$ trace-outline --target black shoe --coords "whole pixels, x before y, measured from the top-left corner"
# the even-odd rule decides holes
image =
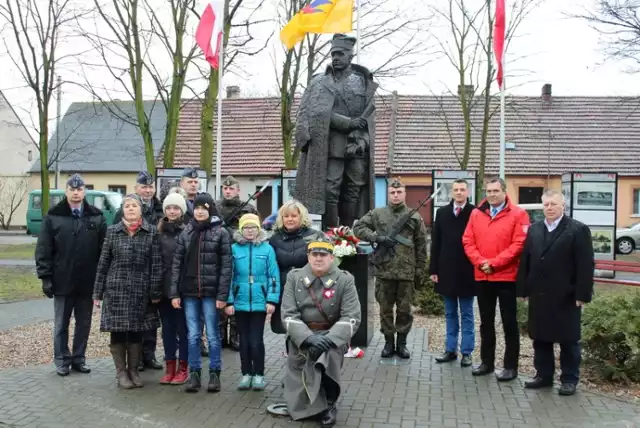
[[[322,428],[327,428],[332,427],[336,424],[337,420],[337,409],[335,403],[328,403],[329,407],[323,412],[320,422]]]
[[[461,359],[461,366],[464,367],[468,367],[472,365],[472,359],[470,355],[463,355]]]
[[[87,374],[91,372],[91,369],[84,363],[80,363],[76,364],[72,364],[71,369],[79,373]]]
[[[436,362],[439,363],[444,363],[454,361],[457,359],[457,353],[453,352],[444,352],[443,354],[435,358]]]
[[[62,376],[67,376],[70,374],[70,370],[68,366],[59,366],[61,367],[57,367],[56,370],[57,375]]]
[[[394,336],[386,336],[385,339],[385,344],[381,353],[381,357],[384,358],[390,358],[394,355],[395,351],[395,341]]]
[[[156,370],[160,370],[164,369],[164,366],[157,361],[155,357],[151,359],[144,362],[144,366],[147,368],[153,369]]]
[[[472,374],[474,376],[482,376],[487,375],[493,372],[494,372],[494,367],[488,365],[484,363],[482,363],[477,367],[473,369]]]
[[[407,335],[406,334],[402,334],[398,334],[396,349],[395,351],[398,356],[403,359],[409,359],[411,356],[406,344]]]
[[[558,391],[559,395],[564,396],[570,396],[575,394],[576,390],[576,384],[570,383],[562,383],[562,384]]]
[[[518,374],[518,373],[516,369],[503,369],[501,373],[497,375],[496,376],[497,380],[501,382],[505,382],[513,380],[517,378]]]
[[[189,379],[185,391],[191,393],[198,392],[201,388],[201,369],[190,369]]]
[[[537,389],[554,386],[553,385],[553,381],[552,379],[548,379],[537,376],[530,381],[524,383],[524,388],[527,389]]]
[[[209,369],[209,381],[207,389],[208,392],[212,393],[216,393],[220,391],[221,390],[220,371],[220,370]]]
[[[145,366],[143,360],[142,362],[142,358],[138,364],[138,367],[137,368],[139,372],[141,372],[145,370]]]

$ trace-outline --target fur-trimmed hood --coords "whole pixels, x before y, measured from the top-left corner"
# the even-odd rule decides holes
[[[259,244],[268,240],[268,236],[267,235],[263,229],[260,229],[260,230],[257,236],[253,242],[255,244]],[[240,244],[247,244],[248,242],[243,236],[241,232],[238,230],[234,232],[233,239],[234,242]]]

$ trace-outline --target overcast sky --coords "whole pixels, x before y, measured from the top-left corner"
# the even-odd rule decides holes
[[[564,14],[579,13],[585,8],[592,8],[596,0],[547,0],[544,4],[533,11],[519,29],[518,38],[513,41],[505,57],[508,93],[537,96],[543,83],[552,83],[554,95],[637,95],[640,90],[636,76],[625,72],[625,65],[606,59],[598,42],[599,34],[582,21],[568,18]],[[245,72],[243,76],[225,75],[224,86],[239,85],[244,96],[262,96],[276,94],[274,63],[281,60],[282,47],[276,32],[268,46],[262,53],[238,64]],[[410,76],[382,81],[382,87],[386,90],[396,90],[400,93],[422,94],[441,93],[455,89],[457,82],[456,70],[442,58],[423,67]],[[0,88],[25,120],[32,105],[33,93],[23,87],[21,76],[10,66],[8,77],[4,66],[9,64],[5,55],[2,59],[3,71]],[[90,72],[87,79],[111,94],[112,98],[128,99],[126,94],[117,88],[111,75],[103,70],[95,69]],[[74,101],[89,101],[93,97],[80,87],[70,84],[65,86],[63,96],[63,111]],[[405,7],[408,14],[429,14],[423,7],[424,0],[388,0],[389,7]],[[389,53],[390,45],[381,45],[362,53],[361,64],[372,65]],[[78,76],[78,67],[70,64],[60,70],[63,79],[78,82],[86,78]],[[451,38],[442,21],[433,21],[428,29],[440,39]],[[159,49],[153,56],[158,67],[168,72],[171,65]],[[270,0],[260,15],[268,19],[275,16],[277,0]],[[265,25],[253,34],[258,38],[265,38],[276,29],[277,23]],[[73,42],[73,48],[83,52],[90,47],[77,38]],[[527,75],[509,79],[510,73],[514,69],[527,71]],[[145,91],[150,99],[154,95],[152,83],[146,82]],[[204,88],[204,78],[194,83],[196,90]],[[465,0],[471,9],[482,0]],[[447,0],[436,0],[440,6],[446,5]],[[11,45],[11,37],[7,34],[4,39]],[[200,0],[202,10],[206,4],[206,0]],[[515,57],[520,58],[516,64],[510,63]],[[52,106],[52,117],[55,113],[55,101]],[[197,23],[191,22],[191,31]],[[514,0],[506,0],[508,5]]]

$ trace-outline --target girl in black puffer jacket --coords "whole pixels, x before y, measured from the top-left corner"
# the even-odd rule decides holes
[[[218,309],[226,308],[232,273],[232,260],[231,239],[227,231],[222,227],[211,195],[205,193],[197,196],[194,202],[194,217],[179,237],[173,261],[171,290],[172,304],[176,308],[184,305],[188,334],[188,358],[190,374],[186,392],[196,392],[201,388],[200,317],[204,315],[209,352],[209,392],[216,392],[220,391],[221,353],[220,341],[217,333]]]
[[[287,202],[279,209],[274,232],[269,241],[275,252],[280,274],[281,291],[284,289],[288,272],[293,269],[305,266],[308,262],[307,247],[308,243],[317,239],[323,233],[311,228],[311,223],[307,209],[300,201],[292,200]],[[273,332],[279,334],[285,334],[286,330],[282,323],[280,312],[280,305],[278,304],[274,313],[271,318],[271,327]],[[283,297],[280,293],[280,304]]]

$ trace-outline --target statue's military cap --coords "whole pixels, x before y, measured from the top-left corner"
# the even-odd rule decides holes
[[[356,38],[354,37],[348,36],[344,34],[335,34],[331,42],[331,51],[353,51],[354,47],[356,43]]]

